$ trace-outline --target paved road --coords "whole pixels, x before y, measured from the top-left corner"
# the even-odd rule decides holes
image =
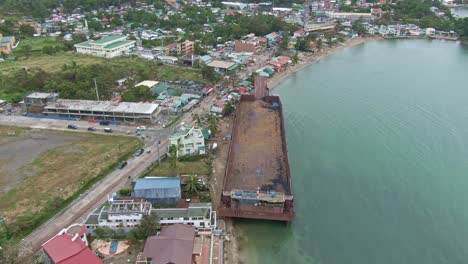
[[[187,114],[172,127],[164,129],[159,129],[149,128],[144,132],[146,136],[145,143],[145,148],[151,150],[150,154],[145,153],[139,157],[134,157],[128,160],[128,165],[121,170],[115,170],[88,190],[80,195],[77,199],[22,240],[21,246],[28,247],[33,252],[37,252],[45,242],[54,236],[62,229],[74,223],[78,223],[83,222],[86,217],[99,206],[106,201],[108,195],[116,192],[135,179],[149,167],[158,161],[158,151],[157,142],[160,142],[159,149],[161,157],[167,152],[169,143],[169,137],[172,132],[183,123],[187,127],[195,122],[190,114]],[[68,124],[73,124],[80,128],[76,131],[83,131],[90,126],[89,123],[81,121],[68,121],[48,119],[42,119],[19,116],[0,116],[0,125],[7,125],[47,129],[57,129],[64,130]],[[213,93],[203,100],[198,108],[193,110],[192,114],[201,114],[210,109],[216,95]],[[117,126],[112,126],[112,129],[118,134],[126,134],[128,130],[134,131],[135,127]],[[21,252],[32,252],[29,250],[21,250]]]

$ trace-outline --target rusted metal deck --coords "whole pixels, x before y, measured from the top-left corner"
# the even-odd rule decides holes
[[[238,105],[237,114],[234,124],[226,168],[222,198],[222,206],[218,210],[222,216],[290,221],[294,218],[290,174],[281,102],[278,96],[266,96],[261,100],[256,100],[254,95],[243,95]]]

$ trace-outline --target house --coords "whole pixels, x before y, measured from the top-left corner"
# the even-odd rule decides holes
[[[179,224],[172,225],[163,228],[158,236],[149,237],[146,241],[143,254],[144,259],[151,264],[192,264],[193,262],[194,255],[201,254],[201,252],[195,252],[195,227]]]
[[[265,37],[269,42],[274,43],[279,41],[280,39],[280,35],[275,32],[273,32],[265,36]]]
[[[159,222],[161,226],[165,226],[177,224],[183,224],[195,227],[197,233],[204,234],[208,234],[216,229],[216,212],[212,210],[212,206],[211,203],[189,203],[187,208],[167,208],[153,209],[153,211],[159,218]]]
[[[141,178],[136,181],[134,188],[133,197],[139,197],[144,198],[150,202],[157,205],[175,205],[180,198],[181,200],[181,182],[179,177],[144,177],[146,178]]]
[[[200,62],[204,63],[205,65],[211,62],[214,59],[209,55],[203,55],[205,56],[200,56],[199,58]]]
[[[80,224],[76,224],[62,230],[55,236],[42,245],[42,248],[46,259],[46,263],[59,264],[78,264],[82,263],[91,264],[101,264],[103,263],[92,251],[88,246],[88,242],[86,236],[86,227]]]
[[[127,232],[136,226],[139,225],[143,216],[151,214],[152,205],[151,203],[142,198],[124,197],[126,198],[112,198],[105,204],[97,209],[88,216],[85,222],[87,233],[94,234],[95,228],[105,228],[118,229]]]
[[[194,127],[189,128],[181,128],[175,131],[170,137],[170,146],[174,145],[177,149],[177,156],[194,155],[201,155],[206,153],[206,149],[203,135],[202,130]]]
[[[232,71],[238,68],[239,65],[233,62],[217,60],[213,60],[206,65],[209,67],[215,68],[214,69],[215,71],[219,73],[223,73],[227,72]]]
[[[10,54],[12,53],[15,42],[15,37],[13,36],[7,36],[3,37],[1,33],[0,35],[0,54],[2,53],[6,54]]]
[[[235,43],[235,52],[248,52],[255,53],[256,51],[256,45],[251,43],[246,42],[238,40],[236,40]]]
[[[169,56],[176,56],[178,52],[177,45],[178,47],[177,42],[172,42],[174,43],[171,43],[167,45],[166,46],[166,54]]]
[[[295,31],[293,35],[293,36],[297,38],[301,38],[305,36],[306,32],[304,30],[300,29],[300,30]]]
[[[158,56],[157,55],[156,60],[166,64],[176,64],[178,62],[178,58],[177,57],[169,56]]]
[[[44,111],[44,107],[51,103],[54,103],[58,98],[59,94],[57,93],[36,92],[32,92],[24,97],[22,102],[19,103],[23,105],[22,106],[23,112],[28,113],[41,113]]]
[[[136,42],[132,40],[127,40],[127,37],[123,35],[110,35],[102,38],[98,40],[92,40],[80,43],[74,45],[78,53],[87,54],[102,57],[108,58],[112,58],[128,54],[136,49]]]

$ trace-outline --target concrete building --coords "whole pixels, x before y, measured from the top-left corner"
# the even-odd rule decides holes
[[[121,103],[109,101],[77,100],[59,99],[52,103],[51,103],[44,107],[44,111],[43,114],[53,116],[60,116],[78,118],[90,119],[105,120],[148,123],[152,122],[159,112],[159,105],[151,103],[139,103],[121,102]]]
[[[108,203],[96,210],[87,217],[85,223],[88,233],[94,233],[94,230],[99,227],[102,228],[106,227],[113,229],[119,229],[127,231],[140,224],[141,219],[146,215],[151,214],[152,205],[151,203],[142,198],[121,198],[108,200]]]
[[[177,148],[177,156],[194,155],[201,155],[206,153],[206,149],[203,135],[202,130],[197,128],[192,127],[190,128],[182,128],[176,131],[171,135],[170,140],[170,146],[174,144]]]
[[[48,105],[49,104],[54,103],[58,98],[59,94],[57,93],[34,92],[32,92],[24,97],[22,102],[19,103],[22,104],[22,108],[23,112],[28,113],[41,113],[44,111],[44,107]]]
[[[161,205],[175,205],[177,201],[181,199],[181,182],[179,177],[145,177],[137,180],[135,184],[133,196],[137,197],[141,197],[146,199],[154,204]]]
[[[178,54],[183,54],[181,55],[189,54],[193,54],[193,50],[194,42],[189,40],[185,40],[184,42],[178,43],[177,44],[177,50]]]
[[[189,225],[195,227],[198,233],[203,234],[208,234],[216,229],[216,212],[212,210],[212,206],[211,203],[190,203],[187,208],[167,208],[155,209],[151,210],[159,217],[159,222],[161,226],[164,226],[178,224],[182,224]]]
[[[92,55],[102,57],[108,58],[112,58],[127,54],[135,50],[136,48],[135,41],[126,39],[126,36],[122,35],[113,35],[104,37],[99,40],[92,40],[76,44],[75,45],[76,51],[79,53]]]
[[[3,37],[1,33],[0,35],[0,54],[2,53],[6,54],[10,54],[12,53],[15,42],[15,37],[13,36],[7,36]]]
[[[177,57],[169,56],[158,56],[157,55],[156,60],[161,62],[163,63],[170,64],[174,64],[178,63],[178,59]]]

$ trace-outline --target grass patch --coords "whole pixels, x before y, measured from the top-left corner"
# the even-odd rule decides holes
[[[61,52],[54,55],[48,55],[42,54],[38,56],[33,56],[28,59],[21,58],[15,61],[7,61],[0,64],[0,71],[7,75],[20,69],[26,68],[27,69],[35,68],[39,68],[47,72],[53,73],[62,70],[63,65],[75,62],[77,65],[84,66],[102,63],[106,61],[104,58],[82,55],[71,52]]]
[[[33,54],[38,52],[38,54],[42,53],[43,48],[47,46],[58,46],[62,48],[64,47],[63,43],[57,41],[56,37],[31,37],[33,38],[22,39],[19,44],[16,50],[15,49],[15,54],[18,55],[23,54],[23,50],[25,46],[29,45],[32,49],[31,50]]]
[[[187,161],[179,161],[176,169],[170,167],[170,163],[167,159],[163,161],[159,165],[157,164],[150,168],[147,173],[143,174],[146,176],[173,176],[179,174],[186,174],[207,175],[211,175],[211,168],[207,160]]]
[[[76,140],[56,148],[51,149],[40,155],[31,163],[27,165],[25,169],[31,168],[35,173],[31,176],[26,178],[16,187],[0,196],[0,208],[1,216],[6,218],[8,228],[6,238],[15,240],[24,237],[52,216],[64,208],[86,190],[115,169],[118,164],[132,155],[143,143],[138,139],[133,137],[113,136],[66,132],[67,136],[76,136]],[[5,129],[1,126],[0,133]]]
[[[182,117],[182,115],[179,115],[177,116],[169,123],[165,126],[166,128],[171,126],[178,122]]]

